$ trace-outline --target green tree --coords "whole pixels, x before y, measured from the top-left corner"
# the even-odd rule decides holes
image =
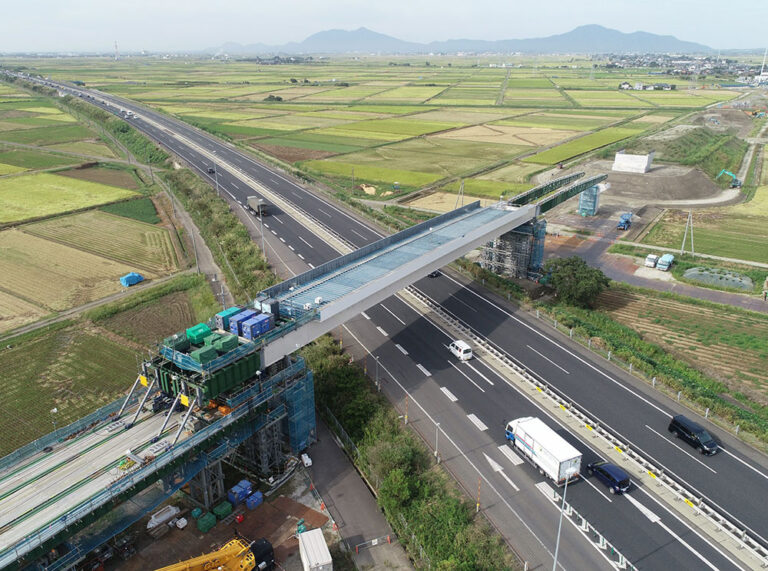
[[[379,493],[378,500],[381,507],[388,513],[393,515],[404,506],[408,503],[411,498],[411,483],[410,478],[399,468],[390,472],[382,482],[379,488]]]
[[[551,274],[551,283],[557,292],[558,299],[567,304],[588,308],[592,307],[597,297],[610,284],[610,279],[604,275],[601,270],[589,267],[582,258],[575,256],[567,258],[557,258],[549,260],[544,264],[544,272]]]

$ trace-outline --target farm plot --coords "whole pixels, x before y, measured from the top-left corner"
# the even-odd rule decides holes
[[[430,103],[445,105],[493,105],[499,94],[499,88],[477,87],[465,87],[461,86],[448,89],[430,101]]]
[[[366,85],[353,86],[337,88],[306,96],[302,98],[302,101],[309,101],[320,102],[324,101],[335,102],[352,102],[364,99],[388,89],[388,86]]]
[[[647,339],[660,345],[674,354],[686,360],[695,367],[723,381],[732,390],[746,394],[764,406],[768,404],[768,369],[764,366],[768,359],[768,345],[764,342],[768,337],[768,316],[754,312],[734,311],[713,308],[665,298],[656,294],[606,290],[598,299],[598,308],[606,312],[619,322],[636,330]],[[738,354],[738,366],[734,366],[734,354]]]
[[[445,89],[445,87],[402,86],[370,96],[365,100],[374,102],[379,101],[405,102],[420,103],[425,101],[435,96]]]
[[[533,113],[518,117],[510,118],[495,122],[493,125],[505,125],[525,127],[545,128],[572,131],[586,131],[598,129],[620,120],[619,118],[597,114],[593,115],[574,115],[562,113],[558,114],[545,112]]]
[[[28,169],[21,167],[17,167],[17,166],[0,163],[0,176],[10,174],[22,172]]]
[[[657,91],[639,91],[632,94],[637,98],[659,107],[702,107],[718,101],[723,101],[731,99],[737,96],[738,92],[723,91],[719,92],[709,91]]]
[[[417,188],[439,180],[442,176],[438,174],[434,174],[373,166],[330,160],[311,160],[300,164],[306,169],[320,174],[347,179],[351,179],[354,173],[355,180],[359,182],[370,182],[389,186],[397,182],[404,187]]]
[[[68,157],[57,154],[53,154],[40,151],[24,149],[13,149],[11,150],[0,151],[0,163],[16,166],[25,170],[29,170],[51,168],[80,163],[81,159],[72,157]]]
[[[3,277],[2,286],[6,292],[53,311],[60,311],[81,305],[121,290],[119,277],[136,268],[13,229],[0,232],[0,248],[4,252],[0,259],[0,273]]]
[[[479,143],[493,143],[515,145],[529,147],[535,147],[551,145],[581,133],[577,131],[558,130],[543,128],[505,125],[495,124],[478,125],[455,130],[435,135],[436,137],[462,141],[471,141]]]
[[[117,261],[156,275],[172,273],[178,269],[172,244],[167,230],[153,225],[95,210],[70,216],[66,216],[24,226],[24,232],[106,258]],[[104,236],[110,236],[107,241]]]
[[[610,128],[587,135],[524,159],[524,161],[540,164],[549,165],[553,165],[601,147],[629,137],[638,133],[638,129],[622,128]]]
[[[566,93],[582,107],[608,107],[631,108],[648,108],[655,106],[648,102],[638,100],[630,95],[617,91],[587,91],[571,90]]]
[[[481,175],[475,178],[483,180],[489,180],[503,182],[524,183],[528,181],[532,175],[543,169],[539,165],[517,162],[511,164]]]
[[[111,341],[99,330],[85,330],[80,326],[72,326],[13,342],[12,348],[0,352],[0,367],[3,371],[3,385],[4,397],[0,403],[0,457],[52,430],[51,410],[57,408],[56,422],[59,427],[68,424],[116,399],[127,391],[136,374],[135,350],[125,345]]]
[[[126,170],[119,168],[90,167],[88,168],[80,168],[57,172],[57,176],[66,176],[80,180],[84,180],[102,184],[113,187],[119,187],[134,190],[138,190],[139,186],[135,178]]]
[[[2,133],[2,140],[10,142],[25,144],[30,145],[42,146],[75,141],[86,139],[92,139],[96,138],[96,134],[88,129],[80,125],[69,125],[53,126],[33,128],[15,131],[6,131]]]
[[[737,259],[768,263],[768,214],[757,214],[755,205],[746,204],[716,209],[694,211],[695,243],[697,252]],[[648,244],[678,248],[682,241],[688,212],[671,210],[655,225],[641,242]],[[768,193],[768,187],[762,187],[757,191],[764,196]]]
[[[28,302],[15,296],[8,294],[0,289],[0,333],[2,333],[21,326],[38,320],[45,316],[47,312],[37,305]]]
[[[117,156],[107,145],[96,141],[75,141],[77,142],[55,144],[46,146],[49,149],[78,154],[109,158],[116,158]]]
[[[77,179],[45,173],[36,173],[0,179],[0,223],[20,221],[108,203],[135,195],[136,193],[129,190]]]

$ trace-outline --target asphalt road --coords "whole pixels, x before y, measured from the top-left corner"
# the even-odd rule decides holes
[[[487,292],[446,275],[440,278],[418,282],[417,287],[559,390],[656,461],[762,538],[768,536],[768,521],[757,499],[768,491],[768,473],[764,459],[714,427],[706,427],[723,442],[724,452],[713,457],[703,457],[669,439],[666,426],[676,406],[583,350],[554,335]],[[554,514],[547,501],[537,501],[535,484],[542,479],[526,464],[515,465],[498,447],[503,445],[503,424],[512,417],[536,415],[559,430],[558,422],[524,398],[480,359],[464,364],[452,362],[445,347],[449,339],[395,297],[366,312],[369,318],[354,319],[348,326],[398,382],[384,387],[395,400],[401,398],[403,389],[416,396],[432,417],[440,416],[441,432],[465,452],[463,458],[484,474],[510,508],[510,514],[519,512],[546,549],[554,547]],[[638,487],[625,498],[611,498],[587,479],[568,488],[569,499],[630,561],[642,568],[705,568],[705,559],[717,568],[734,567],[724,555]],[[138,113],[166,126],[160,129],[136,119],[129,120],[189,163],[231,199],[242,204],[251,192],[237,176],[237,171],[243,171],[359,247],[379,237],[364,224],[299,185],[228,146],[160,114],[131,105]],[[277,212],[264,219],[266,229],[307,264],[313,267],[338,255],[334,250],[285,213]],[[592,567],[602,563],[576,532],[563,527],[572,548],[560,553],[566,567],[581,568],[590,559]],[[212,159],[169,134],[172,128],[234,167],[235,173],[217,162],[215,176],[206,173]],[[585,463],[597,457],[588,444],[564,433],[584,454]],[[648,510],[661,519],[648,520]],[[498,472],[488,458],[503,468]],[[448,398],[444,388],[457,400]]]

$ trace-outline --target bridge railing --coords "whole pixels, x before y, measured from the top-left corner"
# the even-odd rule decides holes
[[[95,510],[123,494],[155,472],[184,456],[223,429],[233,424],[251,413],[253,406],[243,405],[215,423],[204,428],[160,456],[151,463],[130,473],[74,507],[67,514],[55,518],[41,524],[38,530],[28,535],[22,540],[0,552],[0,569],[4,568],[63,531],[70,523],[79,521]],[[266,421],[270,422],[285,414],[285,406],[281,404],[266,416]],[[226,442],[207,454],[214,459],[218,458],[217,452]]]

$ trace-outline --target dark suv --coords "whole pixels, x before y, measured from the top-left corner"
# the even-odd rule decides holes
[[[680,438],[695,448],[701,453],[711,455],[716,453],[719,449],[717,442],[706,430],[696,423],[682,415],[675,415],[671,420],[668,429],[676,438]]]
[[[629,475],[623,470],[617,466],[604,461],[597,461],[588,465],[587,472],[589,475],[594,476],[601,481],[608,487],[611,494],[624,493],[631,487],[631,481]]]

